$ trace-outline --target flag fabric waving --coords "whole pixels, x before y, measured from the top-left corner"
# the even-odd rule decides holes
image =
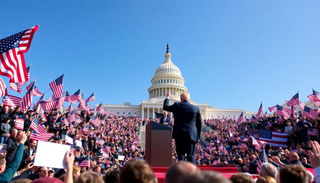
[[[259,119],[259,117],[263,114],[262,101],[261,104],[259,108],[257,113],[256,118]]]
[[[24,119],[17,118],[19,119],[15,119],[15,124],[14,128],[21,130],[25,129],[24,128]]]
[[[275,113],[278,115],[288,118],[289,118],[291,114],[291,110],[287,108],[283,107],[279,105],[276,105],[276,109]]]
[[[289,135],[287,133],[275,132],[270,131],[272,130],[261,129],[259,132],[259,140],[265,141],[266,142],[272,146],[278,148],[278,147],[282,147],[287,148],[286,142],[287,142]]]
[[[267,110],[264,115],[265,119],[266,118],[268,117]]]
[[[21,94],[22,92],[21,86],[20,83],[10,83],[10,88],[15,91]]]
[[[81,90],[80,88],[79,90],[77,90],[74,94],[69,97],[70,100],[72,101],[76,101],[79,100],[77,101],[81,100],[81,94],[80,96]]]
[[[95,93],[93,92],[88,98],[85,102],[86,103],[90,102],[91,101],[95,101]]]
[[[303,114],[304,116],[312,118],[313,120],[317,119],[317,118],[319,114],[318,112],[306,106],[305,105],[303,112]]]
[[[243,122],[244,120],[243,116],[243,112],[242,111],[237,121],[239,123]]]
[[[62,96],[63,84],[63,80],[64,74],[60,76],[60,77],[53,81],[49,83],[50,89],[51,89],[53,93],[53,97],[56,98],[58,98]]]
[[[257,122],[257,119],[253,114],[250,120],[250,122]]]
[[[90,120],[89,121],[94,125],[97,127],[99,127],[102,122],[98,117],[92,116]]]
[[[81,167],[90,167],[90,159],[89,155],[91,154],[88,153],[84,159],[78,166]]]
[[[313,103],[314,103],[315,106],[320,106],[320,96],[319,92],[318,92],[314,90],[313,89],[313,94],[312,94],[306,97]]]
[[[28,66],[26,70],[27,70],[27,77],[27,81],[26,81],[18,83],[20,84],[20,86],[26,85],[30,78],[30,75],[31,63],[30,66]]]
[[[260,168],[263,163],[268,163],[267,157],[265,151],[264,147],[261,152],[257,168],[258,175],[260,172]]]
[[[300,104],[299,103],[299,93],[295,94],[289,101],[286,101],[287,106],[292,106]]]
[[[1,77],[0,80],[0,97],[3,97],[7,95],[7,89],[5,84],[3,80],[2,79]]]
[[[11,95],[6,95],[8,96],[4,97],[5,101],[4,99],[4,104],[2,105],[12,107],[20,106],[20,105],[22,98]]]
[[[24,82],[28,81],[28,78],[24,55],[29,49],[33,38],[34,33],[36,32],[39,26],[35,26],[31,28],[5,38],[0,40],[0,75],[2,75],[10,78],[10,83]]]
[[[47,133],[47,132],[44,128],[39,121],[37,117],[34,117],[34,118],[30,126],[30,128],[34,130],[36,133],[40,134]]]
[[[262,148],[267,142],[261,140],[257,140],[252,136],[251,135],[252,141],[252,146],[253,144],[256,148],[256,149],[260,151],[261,150],[261,146]]]
[[[33,95],[40,97],[42,95],[44,94],[40,92],[39,91],[36,86],[37,85],[34,86]],[[28,90],[29,90],[32,84],[31,82],[26,88]]]
[[[34,81],[32,85],[22,99],[21,104],[21,110],[24,111],[25,111],[31,106],[33,98],[33,91],[35,86],[35,82]]]
[[[37,134],[39,133],[32,132],[32,133],[29,138],[30,140],[43,141],[47,141],[55,134],[51,133],[47,133]]]

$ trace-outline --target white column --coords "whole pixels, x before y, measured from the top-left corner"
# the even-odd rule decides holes
[[[153,110],[152,117],[153,115],[152,119],[155,119],[155,111],[154,107],[152,108]]]
[[[143,120],[144,118],[144,108],[142,106],[142,115],[141,116]]]
[[[205,110],[205,118],[203,119],[208,119],[207,112],[207,110]]]
[[[147,117],[149,121],[149,106],[147,109]]]

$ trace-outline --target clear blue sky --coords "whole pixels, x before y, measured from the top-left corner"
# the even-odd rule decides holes
[[[94,91],[97,101],[90,104],[94,105],[102,102],[106,104],[123,104],[123,101],[138,105],[143,100],[149,99],[147,90],[151,85],[151,80],[157,67],[163,62],[167,43],[169,43],[172,60],[180,69],[193,100],[199,103],[206,103],[217,108],[227,108],[244,109],[248,111],[258,111],[261,100],[265,111],[271,106],[289,99],[299,90],[301,101],[307,101],[307,95],[311,94],[313,88],[320,91],[319,79],[320,47],[320,2],[316,0],[299,1],[287,0],[276,1],[236,0],[182,0],[70,0],[33,1],[21,0],[7,1],[3,0],[0,3],[0,39],[36,25],[41,25],[34,37],[30,50],[25,54],[26,64],[32,63],[31,79],[37,78],[37,87],[42,92],[49,90],[46,97],[52,96],[48,83],[55,79],[65,72],[64,87],[72,94],[81,87],[86,99]],[[9,89],[10,94],[22,96],[16,92]],[[7,83],[9,78],[2,77]]]

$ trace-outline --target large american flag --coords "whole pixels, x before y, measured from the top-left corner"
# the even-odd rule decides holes
[[[32,40],[34,34],[37,30],[39,26],[35,26],[31,28],[5,38],[0,40],[0,74],[4,76],[6,76],[10,78],[10,83],[24,82],[28,81],[28,79],[25,61],[24,57],[24,53],[25,53],[29,50]]]
[[[260,172],[260,168],[263,163],[268,163],[267,157],[265,151],[264,147],[261,152],[257,168],[258,175]]]
[[[265,141],[273,147],[282,147],[287,148],[287,147],[286,143],[288,139],[288,135],[287,133],[275,132],[270,131],[272,130],[261,129],[259,132],[259,140],[261,140]]]
[[[23,97],[21,103],[21,110],[24,111],[25,111],[31,106],[33,98],[33,92],[35,85],[34,81],[32,85],[27,92]]]
[[[62,96],[63,84],[63,80],[64,74],[60,76],[60,77],[53,81],[49,83],[50,89],[51,89],[53,93],[53,97],[56,98],[58,98]]]
[[[5,84],[3,80],[2,79],[1,77],[0,80],[0,97],[3,97],[7,95],[7,89]]]

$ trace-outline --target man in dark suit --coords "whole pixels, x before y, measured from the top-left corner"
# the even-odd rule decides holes
[[[187,153],[187,161],[191,162],[196,165],[195,156],[195,144],[197,143],[200,136],[201,124],[201,116],[199,107],[189,103],[189,93],[182,93],[180,96],[180,102],[175,102],[173,105],[169,106],[169,100],[171,97],[171,90],[168,90],[166,99],[164,100],[163,109],[170,112],[173,112],[175,122],[173,128],[173,139],[175,139],[176,149],[178,157],[178,160],[184,160]]]
[[[21,163],[19,169],[25,168],[28,164],[28,163],[33,162],[36,152],[36,149],[37,141],[33,140],[30,140],[29,145],[29,147],[25,149],[24,149]]]
[[[170,118],[168,117],[167,116],[167,112],[164,111],[163,113],[163,117],[160,118],[160,122],[158,123],[166,125],[167,124],[170,122]]]

